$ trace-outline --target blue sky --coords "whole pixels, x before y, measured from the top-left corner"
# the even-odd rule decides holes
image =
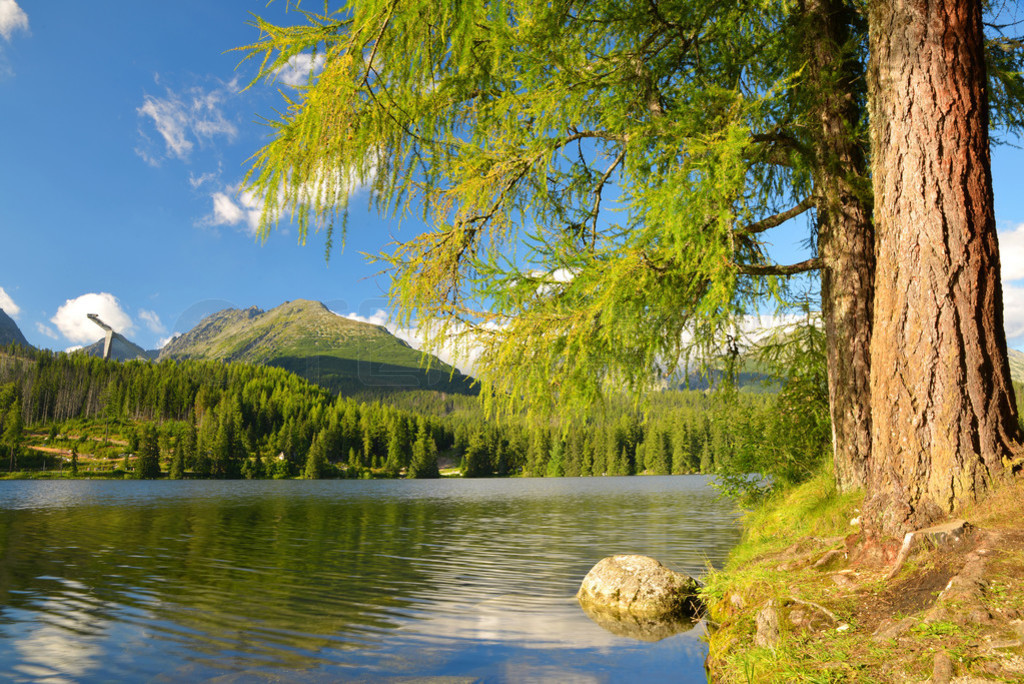
[[[262,245],[253,235],[250,217],[254,203],[236,194],[249,156],[263,144],[267,131],[257,118],[272,114],[290,77],[243,91],[256,65],[238,65],[242,54],[228,50],[257,40],[250,12],[280,23],[301,23],[300,14],[285,12],[286,3],[261,0],[87,3],[76,0],[0,0],[0,307],[12,315],[32,345],[61,350],[98,339],[99,331],[82,317],[93,310],[146,349],[195,324],[202,315],[228,306],[272,308],[286,300],[302,298],[324,301],[337,311],[371,317],[384,307],[387,283],[359,253],[378,251],[394,238],[408,239],[418,227],[369,213],[364,195],[353,201],[346,246],[325,263],[322,236],[312,236],[305,247],[299,246],[296,232],[285,227]],[[1001,235],[1006,323],[1011,346],[1024,347],[1024,152],[1004,146],[994,151],[996,210]],[[792,254],[803,235],[795,233],[776,238],[781,252]]]

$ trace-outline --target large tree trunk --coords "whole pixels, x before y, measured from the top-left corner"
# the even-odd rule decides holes
[[[977,498],[1010,469],[1009,460],[1021,447],[1007,359],[990,168],[981,4],[979,0],[872,0],[870,10],[870,99],[877,271],[871,349],[872,449],[865,514],[867,537],[883,542],[947,514],[962,502]]]
[[[808,93],[817,154],[814,181],[818,204],[818,248],[820,257],[822,310],[827,340],[827,361],[835,475],[840,492],[865,487],[867,479],[867,464],[871,452],[870,349],[875,262],[870,189],[862,141],[857,140],[856,131],[863,107],[863,66],[850,36],[858,18],[847,0],[808,0],[805,6],[805,22],[801,29],[806,42]]]

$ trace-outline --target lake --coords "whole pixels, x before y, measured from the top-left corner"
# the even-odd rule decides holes
[[[616,553],[644,553],[695,577],[722,563],[740,535],[733,504],[718,499],[703,476],[665,477],[386,481],[0,481],[0,680],[27,681],[316,681],[442,678],[446,681],[704,681],[702,625],[653,641],[618,635],[589,620],[573,597],[583,577],[600,558]]]

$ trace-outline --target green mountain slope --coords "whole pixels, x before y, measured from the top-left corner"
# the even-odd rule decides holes
[[[427,389],[471,394],[472,380],[434,358],[428,371],[421,362],[422,355],[382,327],[350,320],[337,315],[318,302],[297,299],[265,312],[255,307],[244,310],[227,309],[208,316],[190,331],[169,342],[160,352],[160,359],[211,359],[237,361],[281,367],[331,390],[346,394],[416,389]]]
[[[1024,352],[1011,349],[1008,352],[1011,376],[1014,382],[1024,383]]]
[[[31,347],[17,325],[12,318],[0,308],[0,345],[17,344],[21,345],[27,348]]]

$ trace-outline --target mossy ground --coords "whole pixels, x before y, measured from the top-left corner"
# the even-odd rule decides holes
[[[837,496],[828,473],[823,474],[749,513],[745,525],[747,533],[725,570],[710,574],[704,590],[714,628],[710,632],[709,676],[715,682],[819,682],[1024,681],[1024,507],[1024,483],[1007,484],[979,506],[959,512],[974,528],[961,542],[937,549],[920,547],[894,577],[886,579],[889,569],[850,564],[847,552],[857,528],[849,522],[858,515],[858,496]],[[778,641],[756,646],[757,616],[771,601],[778,619]]]

